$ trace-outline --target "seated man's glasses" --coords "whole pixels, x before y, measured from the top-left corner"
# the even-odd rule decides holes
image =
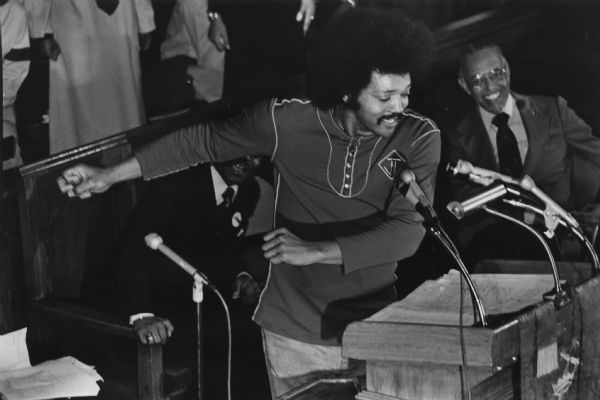
[[[472,88],[480,90],[484,88],[486,79],[488,79],[493,83],[498,83],[504,80],[507,76],[507,72],[505,68],[495,68],[488,72],[489,73],[475,75],[470,81],[470,84]]]

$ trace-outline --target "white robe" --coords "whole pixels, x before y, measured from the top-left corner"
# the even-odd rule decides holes
[[[142,96],[139,37],[139,33],[147,33],[155,29],[153,11],[150,0],[120,0],[119,5],[113,14],[109,15],[98,8],[95,0],[30,0],[30,32],[53,33],[61,49],[61,53],[57,61],[50,61],[50,83],[49,118],[50,154],[76,147],[141,125],[146,122]]]
[[[14,107],[14,103],[16,99],[17,93],[28,73],[30,62],[29,60],[17,61],[6,60],[5,56],[12,50],[24,50],[29,48],[29,37],[27,27],[27,18],[25,10],[21,4],[15,0],[10,0],[0,8],[0,22],[2,38],[3,109],[3,137],[8,137],[13,136],[15,139],[15,157],[3,162],[3,168],[6,169],[21,165],[22,161],[18,144]]]
[[[196,60],[196,64],[188,67],[187,72],[193,79],[196,99],[205,100],[209,102],[218,100],[222,97],[225,59],[225,52],[219,52],[209,40],[208,35],[210,24],[207,13],[208,5],[206,0],[177,0],[166,32],[166,37],[161,46],[161,59],[166,59],[180,55],[184,55]]]

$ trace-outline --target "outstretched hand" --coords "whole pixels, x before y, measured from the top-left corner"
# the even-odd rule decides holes
[[[302,26],[304,34],[306,35],[314,18],[316,7],[315,0],[301,0],[300,8],[296,16],[296,22],[302,22],[303,26]]]
[[[133,328],[141,342],[145,344],[165,344],[172,334],[174,330],[172,323],[168,319],[155,316],[145,317],[134,321]]]
[[[266,234],[264,237],[265,242],[262,247],[265,256],[272,264],[286,263],[299,266],[308,265],[316,263],[341,264],[342,260],[341,250],[335,241],[330,241],[314,242],[303,240],[285,228],[279,228]]]
[[[62,193],[66,193],[70,197],[78,197],[82,199],[90,198],[93,193],[101,193],[107,190],[111,185],[108,172],[106,170],[82,164],[80,164],[63,171],[61,176],[57,179],[57,183]]]

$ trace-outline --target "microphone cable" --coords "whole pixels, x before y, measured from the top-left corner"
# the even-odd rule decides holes
[[[462,382],[466,390],[468,400],[472,400],[470,381],[467,360],[465,339],[464,334],[464,318],[463,314],[464,300],[464,294],[463,292],[465,280],[468,278],[461,273],[461,269],[466,271],[466,267],[459,253],[457,248],[443,228],[440,225],[437,230],[430,230],[438,239],[448,251],[456,263],[459,264],[460,281],[459,310],[459,335],[461,356],[462,370],[461,378],[463,378]],[[464,398],[464,390],[461,390],[461,398]],[[476,304],[473,304],[475,314],[477,314],[475,308]]]
[[[458,249],[440,223],[435,212],[427,213],[423,213],[425,207],[416,208],[420,203],[415,195],[416,204],[414,206],[417,212],[423,215],[424,219],[423,224],[427,231],[437,238],[450,254],[458,265],[460,276],[460,299],[459,322],[459,330],[462,370],[463,382],[467,390],[468,400],[472,399],[464,336],[463,305],[464,305],[463,290],[464,280],[470,279],[465,265],[460,256]],[[483,307],[477,300],[476,290],[473,283],[469,281],[469,289],[472,290],[473,302],[473,312],[480,317],[482,326],[486,326],[486,319]],[[412,171],[408,170],[412,175],[410,178],[405,180],[406,175],[401,175],[401,179],[397,180],[395,186],[398,191],[410,202],[407,196],[410,190],[409,183],[415,179]],[[461,390],[461,399],[464,394],[464,390]],[[403,182],[405,190],[401,187]]]
[[[467,363],[466,352],[466,348],[464,334],[464,318],[463,314],[464,300],[464,280],[462,276],[460,278],[460,289],[459,312],[459,333],[461,352],[461,359],[463,370],[463,374],[464,380],[463,384],[467,387],[467,392],[468,400],[472,400],[471,397],[471,391],[470,382]],[[464,389],[461,394],[462,398],[464,395]]]
[[[227,399],[230,400],[232,399],[231,394],[231,382],[232,348],[232,333],[231,318],[229,308],[223,296],[215,286],[211,284],[212,285],[205,285],[212,290],[214,294],[218,297],[223,307],[225,313],[227,325],[228,342],[227,347]],[[196,303],[196,316],[199,325],[200,323],[200,303]],[[199,370],[198,375],[204,372]],[[198,341],[202,340],[198,336]],[[198,393],[200,398],[200,393]]]
[[[208,279],[203,273],[199,271],[164,244],[162,239],[157,233],[149,233],[144,239],[147,246],[152,249],[159,251],[195,279],[193,297],[196,304],[197,351],[197,394],[199,400],[203,400],[202,386],[203,368],[202,358],[203,354],[201,316],[201,305],[203,298],[203,286],[206,286],[214,292],[222,303],[226,315],[228,336],[227,367],[227,399],[231,400],[231,374],[232,352],[232,332],[230,312],[226,302],[219,291]]]

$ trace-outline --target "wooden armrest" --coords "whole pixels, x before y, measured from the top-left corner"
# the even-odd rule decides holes
[[[191,372],[186,368],[163,368],[163,344],[146,345],[139,341],[133,329],[119,316],[110,314],[63,300],[53,300],[46,299],[38,301],[31,302],[32,311],[46,319],[57,320],[69,327],[79,328],[120,338],[130,339],[137,344],[137,358],[138,400],[158,400],[171,397],[183,393],[191,381]]]
[[[65,301],[41,300],[32,303],[32,308],[36,311],[40,311],[47,315],[62,319],[74,324],[121,337],[137,339],[136,335],[131,327],[127,325],[117,316],[109,314],[90,308]]]

